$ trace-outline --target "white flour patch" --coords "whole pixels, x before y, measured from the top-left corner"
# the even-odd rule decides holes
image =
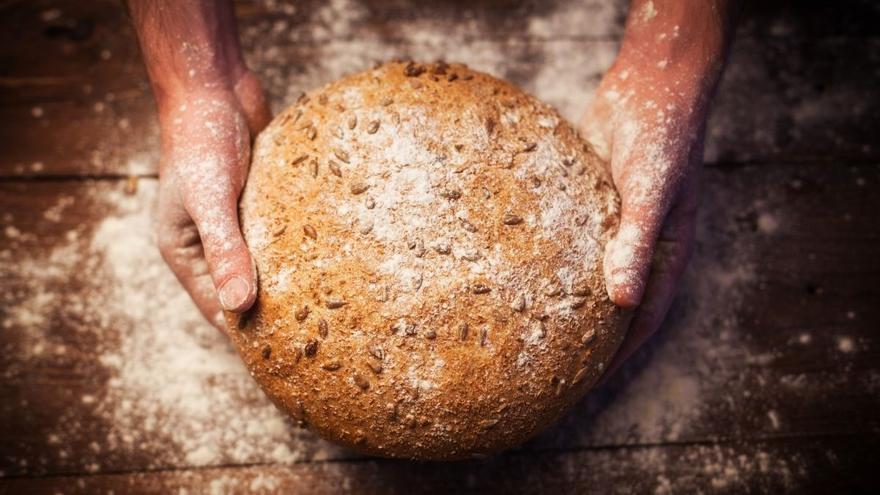
[[[68,350],[49,329],[62,304],[62,311],[83,315],[82,324],[70,319],[65,326],[76,335],[64,337],[94,339],[96,360],[110,374],[106,384],[78,398],[82,406],[64,413],[50,438],[59,444],[77,443],[84,435],[101,447],[79,460],[100,472],[103,468],[97,460],[112,458],[111,452],[140,452],[149,456],[148,466],[186,465],[195,466],[254,461],[290,463],[315,454],[327,445],[292,425],[264,396],[224,337],[204,320],[161,259],[151,236],[150,206],[156,190],[154,181],[143,181],[136,198],[99,185],[89,197],[110,212],[88,236],[68,235],[42,258],[17,260],[12,267],[8,254],[0,258],[0,273],[14,272],[16,280],[26,280],[28,285],[9,297],[24,297],[3,314],[3,331],[19,332],[21,357],[25,362],[59,358]],[[82,415],[84,406],[93,415],[90,421],[104,424],[105,436],[97,439]],[[83,286],[71,293],[63,292],[71,276],[79,272],[88,273]],[[58,211],[57,204],[77,206],[64,198],[48,211]],[[61,449],[58,455],[66,459],[68,451]]]

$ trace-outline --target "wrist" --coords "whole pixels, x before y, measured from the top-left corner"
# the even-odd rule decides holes
[[[195,97],[209,97],[213,95],[221,95],[232,93],[234,81],[226,69],[215,69],[199,71],[197,69],[184,67],[178,71],[182,73],[158,74],[151,74],[151,84],[160,113],[168,110]]]
[[[210,102],[216,102],[237,107],[238,103],[230,81],[224,80],[209,84],[170,84],[159,90],[154,87],[158,112],[160,119],[160,124],[164,125],[166,118],[188,112],[194,108],[204,106]]]
[[[643,118],[653,118],[661,113],[665,121],[680,126],[700,126],[705,118],[709,104],[720,74],[720,61],[717,68],[694,59],[677,57],[674,61],[662,58],[649,61],[640,56],[634,57],[622,52],[603,81],[604,88],[620,95],[619,104]]]
[[[242,63],[233,63],[227,66],[200,72],[195,69],[186,69],[186,74],[182,75],[174,74],[161,74],[151,75],[151,83],[156,101],[161,111],[178,103],[183,102],[194,97],[224,97],[228,95],[235,95],[242,81],[257,77]]]
[[[175,90],[164,92],[161,97],[157,97],[157,104],[160,127],[167,132],[177,125],[191,125],[200,122],[204,123],[207,119],[194,117],[194,113],[204,116],[220,108],[231,110],[244,116],[247,122],[247,129],[253,137],[269,123],[272,116],[259,80],[255,73],[247,69],[242,69],[239,76],[228,83],[213,85],[177,86]]]
[[[188,149],[222,137],[228,137],[238,133],[238,121],[241,117],[240,106],[234,94],[225,88],[209,90],[202,88],[171,92],[158,102],[158,117],[163,155],[171,156],[174,150]],[[241,128],[247,131],[246,125]]]
[[[622,49],[614,63],[613,72],[625,79],[632,78],[631,82],[637,82],[643,86],[653,85],[659,90],[666,90],[685,97],[700,97],[703,93],[711,92],[721,73],[723,66],[724,58],[722,50],[708,52],[704,49],[698,50],[667,48],[653,46],[647,47],[630,45],[626,50]]]

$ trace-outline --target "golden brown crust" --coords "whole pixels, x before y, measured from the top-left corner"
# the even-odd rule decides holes
[[[280,114],[257,139],[251,173],[241,201],[242,226],[260,275],[260,294],[255,308],[241,318],[228,314],[231,337],[253,375],[276,404],[326,438],[371,454],[419,459],[452,459],[493,452],[520,443],[558,418],[594,384],[622,340],[619,311],[607,298],[600,268],[605,245],[617,225],[618,199],[607,172],[584,140],[551,108],[511,85],[458,64],[419,64],[390,63],[317,89]]]

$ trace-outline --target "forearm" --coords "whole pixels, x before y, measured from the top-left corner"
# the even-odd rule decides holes
[[[231,91],[235,83],[246,71],[241,55],[231,2],[227,0],[127,0],[151,83],[160,109],[176,97],[201,91]]]
[[[655,90],[674,92],[684,99],[699,96],[698,100],[707,100],[713,91],[722,70],[733,35],[740,2],[735,0],[633,0],[619,56],[615,68],[625,77],[629,75],[637,77],[648,85],[653,85]]]

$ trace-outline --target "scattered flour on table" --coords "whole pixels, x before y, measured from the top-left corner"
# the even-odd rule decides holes
[[[120,190],[96,186],[92,199],[104,205],[108,213],[87,236],[73,230],[42,259],[22,259],[14,268],[7,256],[0,258],[0,273],[10,272],[28,284],[3,299],[19,299],[3,313],[3,331],[23,332],[19,344],[23,360],[56,359],[70,351],[70,339],[84,339],[95,342],[94,355],[109,375],[105,385],[86,392],[78,399],[99,421],[94,426],[82,417],[82,406],[63,413],[56,430],[49,435],[49,443],[64,445],[94,442],[94,459],[104,458],[108,452],[127,451],[146,456],[150,468],[176,464],[198,466],[240,462],[296,462],[305,456],[322,458],[335,449],[294,426],[262,394],[225,338],[206,323],[163,262],[151,237],[151,205],[155,192],[155,181],[142,181],[138,196],[128,196]],[[65,319],[75,335],[60,338],[50,330],[58,318]],[[72,201],[63,197],[47,212],[70,206]],[[80,462],[89,463],[96,472],[103,468],[85,457]],[[70,285],[71,278],[80,278],[81,285]],[[58,457],[67,458],[68,452],[61,447]]]
[[[805,476],[800,467],[803,461],[797,456],[788,457],[771,455],[769,452],[759,449],[745,453],[743,449],[716,445],[714,446],[698,446],[683,454],[685,462],[694,468],[690,473],[663,473],[663,467],[672,461],[665,452],[649,451],[639,455],[640,462],[653,466],[663,474],[657,475],[654,493],[658,495],[667,495],[690,491],[686,487],[698,486],[726,492],[749,492],[762,485],[757,484],[755,480],[762,480],[778,490],[783,489],[787,492],[795,488],[797,479]]]
[[[108,401],[103,412],[114,420],[114,431],[108,441],[140,444],[159,439],[177,444],[189,465],[203,465],[214,463],[225,457],[240,461],[264,453],[281,462],[296,460],[297,454],[291,450],[291,441],[284,418],[263,399],[243,413],[241,403],[254,396],[250,379],[239,360],[212,328],[203,323],[189,300],[156,256],[156,247],[149,241],[150,223],[149,210],[140,204],[122,204],[122,215],[109,217],[99,224],[91,243],[92,252],[102,254],[114,297],[105,300],[111,309],[128,318],[133,323],[120,328],[120,347],[118,351],[109,349],[100,354],[100,361],[116,374],[108,383]]]
[[[856,348],[854,340],[850,337],[839,337],[837,340],[837,348],[840,352],[845,353],[852,353]]]

